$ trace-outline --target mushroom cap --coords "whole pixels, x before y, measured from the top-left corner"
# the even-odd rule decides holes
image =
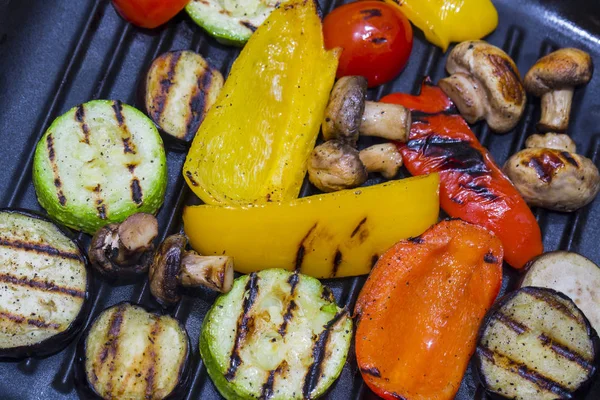
[[[308,164],[309,179],[316,187],[325,192],[329,192],[356,187],[365,182],[368,176],[367,171],[359,156],[359,152],[351,146],[339,140],[331,140],[316,147],[311,154]]]
[[[540,97],[548,92],[573,87],[587,83],[591,79],[593,72],[593,65],[592,60],[589,54],[581,50],[574,48],[563,48],[549,54],[539,59],[531,68],[525,76],[524,84],[527,91],[536,96]]]
[[[187,239],[184,235],[176,234],[167,237],[159,246],[155,253],[153,261],[150,267],[149,275],[150,291],[160,304],[167,305],[174,304],[180,300],[179,279],[181,268],[182,259],[184,255],[185,246],[187,245]]]
[[[545,134],[534,134],[530,136],[526,139],[525,146],[527,148],[547,148],[565,151],[573,153],[577,152],[576,151],[576,145],[574,141],[567,135],[558,133],[549,132]]]
[[[501,132],[509,130],[516,125],[524,111],[526,103],[526,95],[519,72],[513,60],[503,50],[484,41],[467,41],[456,45],[449,55],[446,65],[447,71],[451,74],[464,74],[473,76],[482,87],[488,100],[486,107],[486,119],[491,128]]]
[[[361,76],[346,76],[340,78],[333,87],[325,113],[322,125],[322,130],[325,140],[339,139],[354,145],[358,139],[361,122],[365,107],[365,98],[367,91],[367,79]]]

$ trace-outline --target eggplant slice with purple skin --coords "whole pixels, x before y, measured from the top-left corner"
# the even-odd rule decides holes
[[[87,314],[91,279],[87,269],[88,262],[84,252],[76,241],[67,233],[47,219],[25,210],[0,209],[0,359],[15,359],[32,356],[45,356],[61,350],[70,342],[79,331]]]
[[[505,296],[488,312],[481,329],[476,354],[476,363],[481,383],[494,398],[537,400],[574,399],[586,389],[596,372],[598,359],[598,336],[582,312],[573,301],[563,294],[551,289],[535,287],[524,287]]]
[[[76,360],[77,364],[74,372],[76,385],[81,397],[88,399],[112,399],[145,400],[171,399],[178,398],[186,392],[189,380],[190,352],[191,347],[188,335],[183,325],[173,317],[150,311],[140,305],[124,302],[105,309],[93,322],[81,338],[78,344]]]
[[[144,83],[143,97],[147,113],[165,135],[165,139],[169,139],[179,147],[184,147],[190,144],[203,120],[206,113],[216,100],[223,86],[224,79],[221,73],[209,65],[205,59],[200,55],[191,51],[184,50],[164,53],[155,59],[148,70]]]

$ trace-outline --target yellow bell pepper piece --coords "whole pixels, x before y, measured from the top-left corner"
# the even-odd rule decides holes
[[[297,197],[306,172],[306,164],[317,137],[337,68],[338,51],[325,51],[320,20],[313,1],[293,1],[277,8],[251,37],[232,67],[231,72],[216,102],[207,114],[194,139],[183,167],[183,174],[192,191],[208,204],[239,205],[291,200]]]
[[[470,40],[480,39],[492,32],[498,26],[498,16],[497,11],[490,0],[383,0],[387,3],[396,5],[413,24],[423,31],[427,40],[446,51],[451,42],[460,42]]]
[[[319,278],[343,277],[367,274],[381,254],[399,240],[419,235],[437,221],[439,210],[439,178],[436,173],[372,186],[301,198],[287,203],[269,203],[264,205],[244,207],[224,207],[204,205],[185,207],[183,214],[184,229],[193,249],[204,255],[233,255],[235,269],[244,274],[268,268],[281,268],[293,270]]]

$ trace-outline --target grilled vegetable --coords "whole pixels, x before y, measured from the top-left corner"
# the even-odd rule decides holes
[[[184,327],[175,319],[167,315],[149,312],[140,306],[124,302],[104,310],[95,320],[80,340],[77,351],[77,366],[75,370],[75,382],[82,398],[90,399],[121,399],[136,400],[178,398],[185,392],[188,381],[190,342]]]
[[[221,43],[233,45],[242,46],[281,2],[278,0],[191,0],[186,7],[186,11],[195,22],[213,36]]]
[[[394,94],[384,97],[381,101],[401,104],[413,111],[413,123],[407,144],[398,143],[404,163],[410,173],[414,175],[435,172],[440,172],[440,206],[452,217],[456,217],[486,227],[496,234],[502,242],[507,263],[516,268],[521,268],[534,257],[542,253],[543,249],[540,228],[533,214],[517,190],[494,162],[488,151],[482,146],[447,96],[427,80],[423,83],[420,96],[414,96],[403,94]]]
[[[219,297],[204,319],[200,339],[200,353],[209,374],[220,393],[227,399],[255,399],[259,398],[275,400],[314,399],[323,394],[339,375],[344,365],[352,336],[352,322],[346,310],[338,308],[331,292],[317,280],[307,276],[278,269],[271,269],[237,278],[230,293]]]
[[[39,202],[51,217],[68,226],[92,234],[109,222],[121,222],[128,216],[137,212],[155,213],[163,202],[166,187],[167,165],[162,141],[152,121],[134,108],[117,101],[95,100],[75,107],[55,120],[38,143],[35,151],[33,169],[33,181]]]
[[[357,362],[365,382],[377,394],[385,399],[436,400],[454,399],[470,358],[475,350],[477,333],[481,322],[500,290],[502,279],[502,246],[498,238],[484,228],[459,220],[441,221],[419,237],[400,242],[382,255],[361,291],[356,304],[357,331],[355,338]]]
[[[184,176],[191,190],[207,204],[242,205],[290,200],[297,197],[306,173],[306,164],[319,132],[319,128],[334,79],[337,65],[337,52],[324,50],[321,24],[314,1],[297,1],[287,3],[273,12],[266,23],[257,30],[234,63],[219,99],[207,114],[192,144],[183,168]]]
[[[582,310],[596,331],[600,331],[600,268],[590,260],[576,253],[561,251],[544,253],[530,262],[527,267],[527,271],[520,286],[532,286],[550,288],[565,294]]]
[[[195,135],[207,112],[214,103],[223,85],[223,77],[219,71],[211,67],[202,56],[191,51],[176,51],[164,53],[154,60],[146,76],[144,101],[147,113],[169,138],[173,138],[177,141],[189,144]]]
[[[183,214],[184,228],[192,247],[203,255],[228,255],[234,258],[236,271],[248,273],[268,268],[283,268],[321,278],[352,276],[369,273],[378,256],[400,239],[418,235],[437,221],[439,211],[438,188],[439,181],[436,173],[428,176],[410,178],[373,186],[302,198],[289,203],[269,203],[262,206],[233,208],[203,205],[185,207]]]
[[[128,21],[137,26],[145,28],[154,28],[165,23],[172,18],[183,9],[189,0],[112,0],[113,5],[120,15]]]
[[[86,313],[89,285],[85,256],[77,244],[51,222],[36,215],[22,211],[3,209],[0,213],[0,357],[17,358],[28,356],[42,356],[61,350],[77,334]]]
[[[562,294],[550,289],[531,287],[524,287],[503,297],[488,314],[482,328],[477,349],[476,360],[481,382],[489,392],[511,399],[538,400],[571,399],[589,382],[595,371],[595,365],[598,352],[598,337],[583,314],[569,298]]]

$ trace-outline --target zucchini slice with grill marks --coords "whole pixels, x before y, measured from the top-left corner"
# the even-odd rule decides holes
[[[81,248],[53,223],[43,218],[24,211],[3,209],[0,213],[0,357],[13,358],[48,355],[65,347],[78,331],[86,313],[89,283],[89,278],[86,268],[87,261]]]
[[[524,287],[503,297],[487,315],[481,331],[477,351],[477,365],[480,378],[485,388],[493,394],[512,399],[535,400],[572,399],[587,386],[595,372],[598,352],[598,337],[586,318],[573,302],[563,294],[547,288]]]
[[[165,154],[162,140],[151,120],[138,110],[119,101],[95,100],[75,107],[56,119],[39,141],[34,155],[33,180],[38,200],[51,217],[70,227],[92,234],[109,222],[121,222],[128,216],[137,212],[156,213],[163,201],[166,188],[167,170]]]
[[[135,400],[176,398],[185,392],[188,383],[189,357],[190,344],[186,330],[177,320],[170,316],[151,312],[138,305],[124,302],[104,310],[95,320],[79,342],[77,353],[77,366],[75,370],[75,380],[78,389],[83,398],[105,399],[122,399]]]
[[[186,7],[186,11],[195,22],[221,43],[240,46],[244,44],[277,6],[283,2],[280,0],[191,0]]]
[[[331,292],[316,279],[308,276],[279,269],[269,269],[237,278],[230,292],[219,297],[205,318],[200,337],[200,352],[209,374],[218,390],[226,399],[314,399],[323,394],[339,375],[344,365],[352,336],[352,322],[346,310],[338,308]]]
[[[147,113],[168,137],[165,138],[174,138],[177,142],[190,143],[204,118],[205,114],[214,103],[223,86],[224,80],[222,74],[217,70],[211,67],[202,56],[191,51],[175,51],[162,54],[154,60],[146,75],[144,100]]]

